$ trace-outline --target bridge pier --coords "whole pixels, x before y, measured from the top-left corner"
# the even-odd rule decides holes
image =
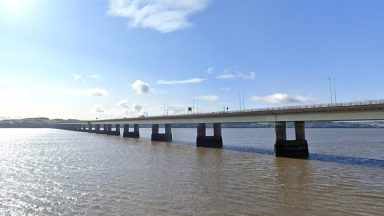
[[[116,136],[120,136],[120,124],[116,124],[115,127],[115,131],[112,130],[112,126],[114,125],[110,124],[107,124],[107,125],[106,129],[107,127],[106,134],[109,135]]]
[[[96,124],[95,127],[95,132],[96,134],[100,134],[101,133],[100,130],[100,124]]]
[[[91,130],[93,129],[93,125],[92,124],[88,124],[88,131],[89,133],[93,133],[95,131]]]
[[[295,124],[295,135],[296,139],[294,140],[287,140],[286,137],[286,122],[275,122],[276,141],[275,146],[275,153],[277,157],[285,157],[304,158],[309,156],[308,145],[307,141],[305,138],[305,123],[301,121],[293,123]]]
[[[172,129],[171,124],[165,124],[165,132],[164,134],[160,134],[159,131],[159,125],[157,124],[153,124],[152,126],[152,130],[151,141],[156,141],[171,142],[172,140]]]
[[[134,124],[134,131],[132,132],[129,131],[129,124],[124,124],[124,130],[123,137],[135,138],[139,138],[140,137],[139,128],[139,124]]]
[[[213,124],[214,136],[206,136],[206,124],[204,123],[201,123],[197,124],[197,132],[196,145],[197,147],[214,148],[222,148],[223,146],[223,144],[221,132],[221,124],[219,123],[215,123]]]
[[[106,127],[106,134],[108,135],[112,135],[112,124],[107,124]]]
[[[107,134],[108,132],[108,128],[107,124],[103,124],[103,131],[102,129],[101,134]]]
[[[115,127],[115,132],[114,130],[113,135],[118,136],[120,136],[120,124],[116,124]]]

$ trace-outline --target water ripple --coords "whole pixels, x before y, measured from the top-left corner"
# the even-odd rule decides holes
[[[384,188],[384,163],[381,131],[370,130],[360,134],[355,131],[342,130],[333,136],[333,131],[321,130],[308,130],[311,153],[309,160],[302,160],[274,157],[271,137],[273,130],[239,129],[223,129],[225,149],[194,148],[193,143],[195,134],[189,129],[174,129],[175,143],[150,142],[148,138],[140,139],[127,139],[119,137],[46,129],[0,129],[0,215],[303,215],[349,215],[380,215],[384,210],[383,194]],[[340,139],[340,135],[349,136],[356,134],[355,141],[349,145]],[[361,151],[363,145],[376,150]],[[327,133],[327,141],[320,140]]]

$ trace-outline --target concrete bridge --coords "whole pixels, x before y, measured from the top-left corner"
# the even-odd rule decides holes
[[[197,130],[196,147],[219,148],[223,148],[223,143],[221,129],[221,123],[233,123],[274,122],[276,135],[275,150],[276,156],[289,157],[305,157],[309,156],[308,145],[305,134],[305,122],[310,121],[353,121],[376,120],[384,120],[384,100],[378,101],[371,101],[348,103],[328,104],[304,106],[297,106],[273,108],[228,112],[218,112],[180,115],[158,116],[116,119],[111,119],[91,121],[85,121],[78,123],[57,125],[57,128],[101,134],[120,136],[120,126],[123,125],[124,129],[123,137],[134,138],[139,138],[140,134],[139,130],[140,124],[148,124],[152,125],[152,131],[151,140],[168,142],[172,141],[172,124],[179,123],[195,123]],[[294,122],[295,134],[295,140],[287,140],[286,131],[287,122]],[[206,124],[213,124],[213,136],[206,136]],[[160,124],[165,126],[165,133],[159,133],[159,126]],[[133,126],[133,130],[130,130],[130,126]]]

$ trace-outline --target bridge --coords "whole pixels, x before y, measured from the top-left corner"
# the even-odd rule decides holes
[[[123,137],[132,138],[139,138],[140,134],[139,130],[141,124],[147,124],[152,125],[151,141],[172,142],[172,124],[181,123],[192,123],[196,124],[197,131],[196,146],[210,148],[223,148],[223,142],[221,128],[221,123],[233,123],[274,122],[276,138],[275,147],[275,155],[281,157],[308,157],[309,153],[308,148],[308,144],[305,134],[305,122],[312,121],[353,121],[376,120],[384,120],[384,100],[370,101],[345,103],[312,105],[269,108],[227,112],[218,112],[191,114],[141,117],[133,118],[112,119],[85,121],[74,123],[58,124],[55,128],[70,130],[109,135],[120,136],[120,126],[123,125],[124,130]],[[287,140],[286,132],[287,122],[293,122],[295,131],[295,140]],[[206,124],[213,124],[213,136],[206,136]],[[159,125],[164,125],[165,129],[165,133],[159,133]],[[130,126],[133,126],[133,130],[130,130]]]

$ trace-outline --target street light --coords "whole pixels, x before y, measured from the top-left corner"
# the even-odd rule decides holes
[[[329,82],[330,97],[330,100],[332,102],[330,102],[332,106],[333,100],[332,85],[332,79],[330,78],[328,78]]]
[[[335,98],[337,98],[336,89],[336,79],[333,79],[334,89],[334,97],[335,105],[337,103],[337,99]]]

